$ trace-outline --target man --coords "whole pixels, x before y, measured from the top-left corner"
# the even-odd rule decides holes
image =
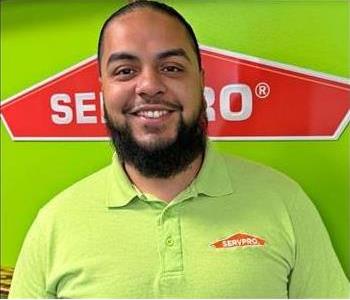
[[[10,297],[115,298],[301,298],[349,297],[348,282],[332,248],[328,235],[316,210],[299,186],[283,175],[271,169],[235,158],[230,158],[217,154],[206,138],[206,120],[203,96],[203,76],[197,41],[189,24],[172,8],[156,2],[140,1],[126,6],[115,13],[107,20],[101,31],[99,46],[100,77],[105,103],[105,117],[117,153],[111,165],[77,183],[57,196],[40,211],[26,238],[16,266]]]

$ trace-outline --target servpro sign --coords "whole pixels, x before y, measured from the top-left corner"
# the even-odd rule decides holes
[[[286,140],[309,139],[337,139],[350,120],[350,80],[244,55],[202,46],[201,53],[206,79],[204,94],[207,103],[208,127],[209,137],[215,140]],[[108,140],[103,117],[103,99],[98,80],[98,67],[96,57],[92,57],[20,93],[1,103],[1,117],[13,140]]]

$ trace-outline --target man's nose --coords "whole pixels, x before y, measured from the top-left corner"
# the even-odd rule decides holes
[[[160,73],[153,69],[146,69],[138,76],[138,80],[136,88],[136,93],[141,96],[145,95],[146,96],[151,96],[151,97],[162,94],[166,91],[166,87],[163,81]]]

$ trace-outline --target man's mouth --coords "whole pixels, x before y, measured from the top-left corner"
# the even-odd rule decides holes
[[[163,119],[167,117],[174,112],[178,110],[180,110],[180,108],[171,107],[163,105],[156,104],[148,105],[150,104],[145,104],[134,108],[127,112],[130,114],[137,117],[140,117],[148,119],[154,119],[152,120],[159,119]]]
[[[135,115],[147,118],[153,119],[157,119],[170,113],[171,113],[171,111],[165,110],[157,110],[155,111],[151,110],[145,111],[144,110],[137,112]]]

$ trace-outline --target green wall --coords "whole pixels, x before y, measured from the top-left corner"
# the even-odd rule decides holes
[[[349,77],[350,69],[349,28],[349,1],[332,1],[251,1],[170,0],[165,2],[180,10],[194,27],[201,44],[229,50],[310,69],[342,77]],[[125,1],[68,1],[10,0],[1,2],[1,101],[95,54],[99,29],[105,18]],[[1,266],[14,266],[24,237],[39,208],[57,193],[79,179],[109,163],[113,149],[108,142],[13,142],[1,121]],[[312,141],[216,142],[222,152],[237,154],[272,166],[284,172],[301,184],[317,206],[330,234],[335,249],[346,272],[350,277],[349,244],[349,125],[338,141]]]

